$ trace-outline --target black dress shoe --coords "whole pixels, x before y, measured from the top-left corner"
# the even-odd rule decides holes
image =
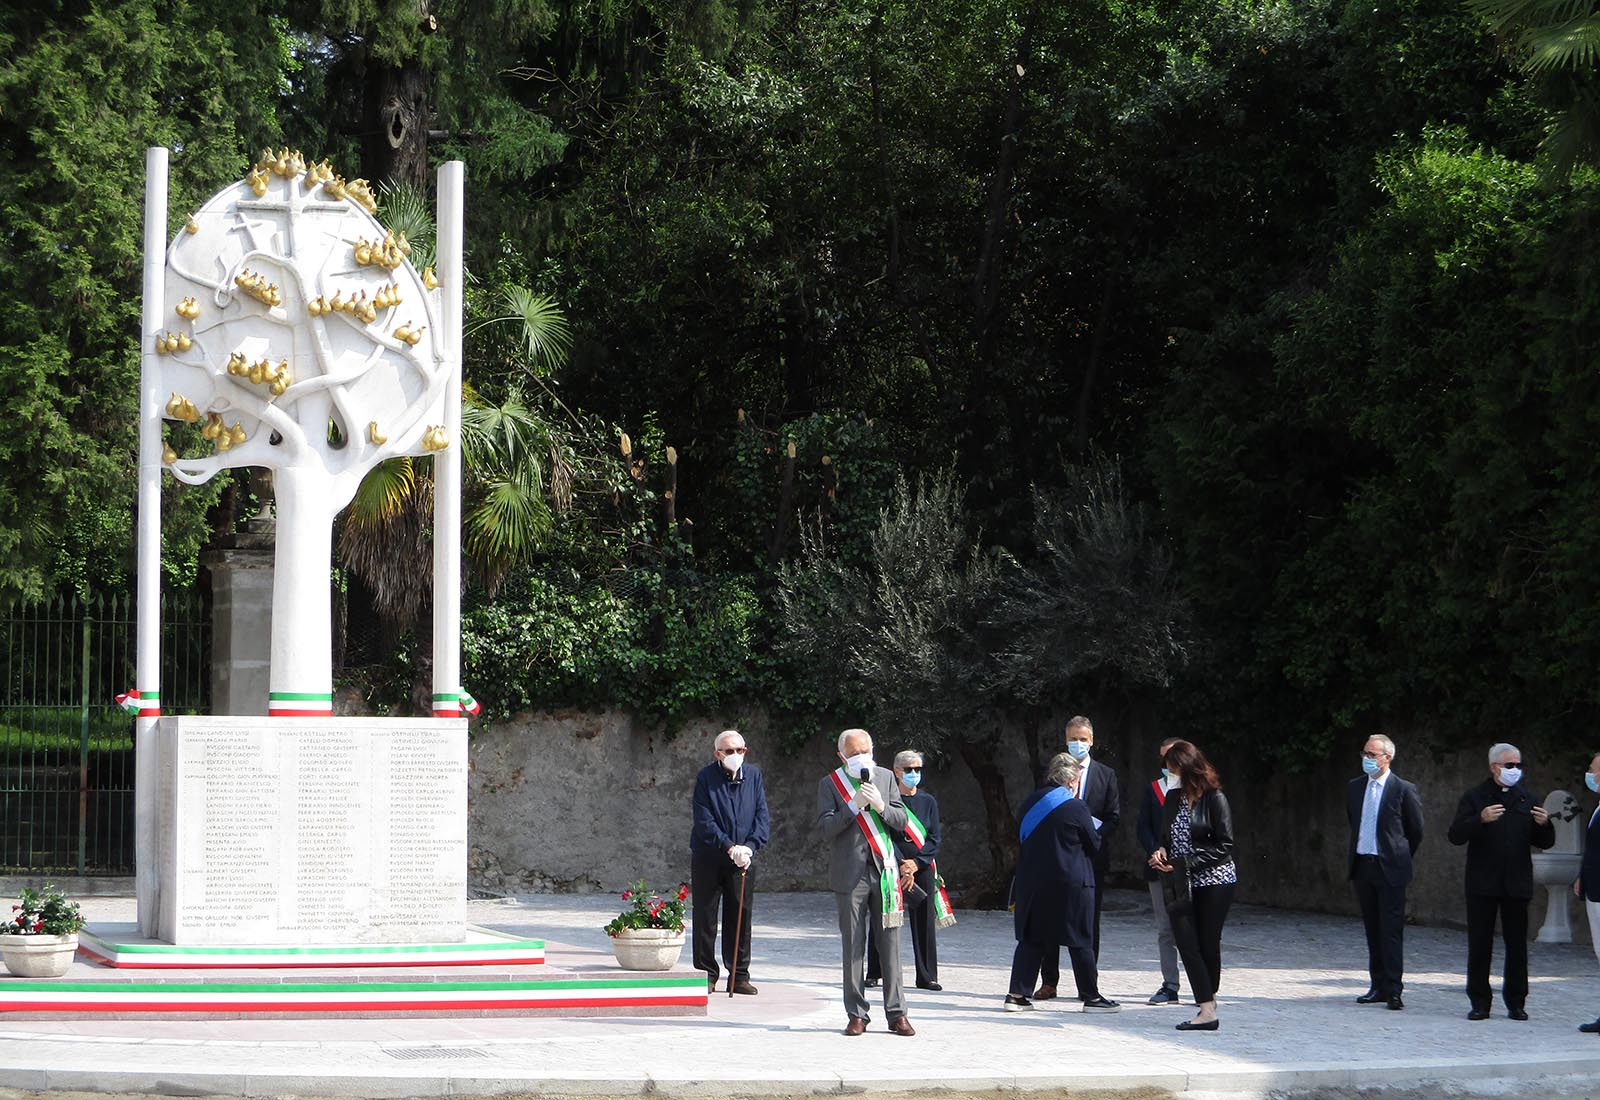
[[[1595,1022],[1579,1025],[1578,1030],[1584,1033],[1600,1033],[1600,1019],[1596,1019]]]
[[[1370,1004],[1385,1003],[1388,999],[1388,995],[1373,989],[1369,989],[1366,993],[1356,998],[1356,1003],[1361,1004]]]
[[[917,989],[932,991],[942,991],[942,985],[934,980],[930,982],[917,982]]]
[[[865,988],[877,988],[880,984],[880,979],[876,978],[866,978],[864,984]]]
[[[1481,1008],[1473,1007],[1467,1015],[1467,1019],[1474,1021],[1487,1020],[1490,1016],[1490,1011],[1486,1008]]]
[[[1508,1008],[1507,1012],[1510,1019],[1517,1021],[1526,1021],[1530,1018],[1524,1007],[1517,1007],[1515,1008]]]
[[[1217,1018],[1208,1021],[1199,1022],[1193,1020],[1183,1021],[1174,1026],[1176,1031],[1219,1031],[1220,1022]]]
[[[1387,1000],[1387,1005],[1388,1009],[1398,1011],[1404,1009],[1404,1005],[1403,1000],[1400,994],[1397,993],[1390,996]]]
[[[735,994],[744,995],[757,995],[758,989],[748,979],[740,981],[736,981],[731,989]]]

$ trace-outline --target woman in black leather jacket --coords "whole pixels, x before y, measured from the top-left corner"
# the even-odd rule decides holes
[[[1163,875],[1163,889],[1173,933],[1198,1009],[1197,1016],[1176,1026],[1182,1031],[1219,1029],[1214,997],[1220,981],[1220,948],[1222,931],[1237,881],[1231,812],[1216,773],[1199,749],[1187,741],[1177,741],[1165,752],[1164,764],[1177,778],[1181,797],[1168,797],[1163,805],[1163,846],[1152,854],[1148,864]]]

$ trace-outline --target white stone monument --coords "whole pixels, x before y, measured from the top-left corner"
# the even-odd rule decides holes
[[[174,944],[451,943],[465,938],[466,740],[459,675],[460,399],[463,166],[453,161],[438,172],[439,276],[410,264],[408,243],[378,223],[370,189],[287,150],[264,154],[245,179],[215,194],[167,239],[167,149],[147,151],[138,532],[137,799],[139,923],[144,936]],[[159,680],[160,486],[162,471],[191,484],[243,465],[272,471],[277,513],[267,717],[161,717]],[[431,455],[435,463],[434,570],[434,719],[335,719],[332,715],[330,584],[332,523],[370,469],[388,457]],[[181,453],[163,440],[162,419],[202,425],[203,453]]]

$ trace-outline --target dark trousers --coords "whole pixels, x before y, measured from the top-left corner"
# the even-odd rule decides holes
[[[915,966],[916,984],[920,987],[937,982],[936,916],[934,910],[933,898],[937,889],[933,868],[918,868],[914,882],[929,895],[922,904],[906,906],[906,923],[910,930]],[[881,965],[875,940],[868,937],[866,978],[870,980],[881,978]]]
[[[1405,918],[1406,888],[1386,883],[1376,856],[1358,856],[1354,867],[1353,883],[1363,921],[1368,952],[1370,989],[1382,995],[1397,995],[1403,992],[1403,949]]]
[[[1196,1004],[1213,1001],[1220,984],[1221,960],[1220,952],[1222,931],[1235,892],[1235,883],[1192,887],[1192,904],[1188,912],[1169,912],[1173,933]]]
[[[1502,996],[1507,1008],[1524,1008],[1529,988],[1527,955],[1529,899],[1501,896],[1470,895],[1466,897],[1468,945],[1468,969],[1467,992],[1472,1006],[1487,1011],[1492,1001],[1490,974],[1496,920],[1498,915],[1504,943],[1505,957]]]
[[[693,940],[693,967],[704,970],[713,981],[720,975],[715,950],[719,906],[721,910],[723,962],[737,981],[748,981],[751,949],[751,928],[754,876],[753,868],[741,872],[724,852],[711,849],[694,849],[691,862],[691,885]],[[743,928],[736,945],[735,939],[742,880],[743,886]]]
[[[1040,974],[1041,965],[1047,954],[1053,952],[1059,960],[1060,945],[1019,941],[1015,949],[1009,990],[1013,995],[1028,996]],[[1069,947],[1068,949],[1079,997],[1086,1001],[1099,998],[1097,966],[1093,950],[1088,947]]]
[[[1099,953],[1102,904],[1104,892],[1104,869],[1096,864],[1095,871],[1093,941],[1092,952],[1097,963]],[[1060,949],[1058,944],[1045,945],[1041,973],[1041,984],[1053,987],[1059,985],[1060,971]]]

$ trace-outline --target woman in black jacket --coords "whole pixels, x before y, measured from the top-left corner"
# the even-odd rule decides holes
[[[1163,763],[1177,778],[1179,797],[1168,796],[1163,807],[1163,845],[1150,856],[1149,865],[1163,875],[1164,894],[1173,932],[1198,1009],[1196,1017],[1175,1026],[1182,1031],[1219,1029],[1215,998],[1220,979],[1220,948],[1222,931],[1237,883],[1231,813],[1216,773],[1199,749],[1187,741],[1177,741],[1168,748]]]

